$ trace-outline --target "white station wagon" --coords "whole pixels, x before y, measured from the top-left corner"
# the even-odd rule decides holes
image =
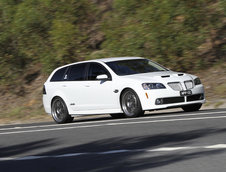
[[[113,117],[135,117],[143,115],[145,111],[156,110],[160,109],[181,107],[185,111],[195,111],[199,110],[205,101],[204,92],[204,87],[198,77],[190,74],[172,71],[150,60],[139,57],[120,57],[118,58],[109,58],[78,62],[60,67],[54,70],[45,83],[43,87],[43,102],[45,110],[48,114],[51,114],[56,123],[60,123],[71,122],[76,115],[105,114],[109,114]]]

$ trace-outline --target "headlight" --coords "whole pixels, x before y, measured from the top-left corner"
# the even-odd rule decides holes
[[[143,83],[142,86],[144,90],[158,89],[165,89],[166,88],[163,84],[159,83]]]
[[[196,85],[200,85],[201,83],[201,82],[200,78],[196,78],[194,81],[195,86]]]

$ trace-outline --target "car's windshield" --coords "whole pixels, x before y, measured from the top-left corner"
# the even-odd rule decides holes
[[[108,62],[106,63],[116,74],[121,76],[126,75],[138,74],[143,73],[154,72],[163,71],[167,71],[167,69],[147,59],[135,59],[133,60],[126,60],[118,61]]]

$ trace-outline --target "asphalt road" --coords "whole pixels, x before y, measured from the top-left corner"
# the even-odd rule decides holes
[[[153,113],[144,117],[129,119],[113,119],[110,117],[92,118],[75,120],[73,123],[60,125],[53,123],[27,124],[25,125],[10,125],[0,126],[0,172],[11,172],[26,171],[33,172],[37,171],[44,172],[64,172],[68,171],[79,172],[90,171],[94,172],[105,171],[114,171],[118,172],[135,171],[178,172],[226,172],[226,109],[220,110],[202,110],[198,112],[186,113],[181,111],[170,113]]]

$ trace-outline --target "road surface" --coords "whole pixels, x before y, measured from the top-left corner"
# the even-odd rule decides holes
[[[203,110],[196,112],[186,113],[182,111],[167,113],[153,113],[140,118],[124,119],[113,119],[109,117],[78,119],[72,123],[59,125],[54,123],[44,123],[13,125],[0,126],[0,171],[5,172],[31,171],[50,172],[65,172],[69,171],[78,172],[90,171],[94,172],[105,171],[114,171],[118,172],[135,171],[178,172],[222,172],[226,171],[226,109],[216,110]]]

